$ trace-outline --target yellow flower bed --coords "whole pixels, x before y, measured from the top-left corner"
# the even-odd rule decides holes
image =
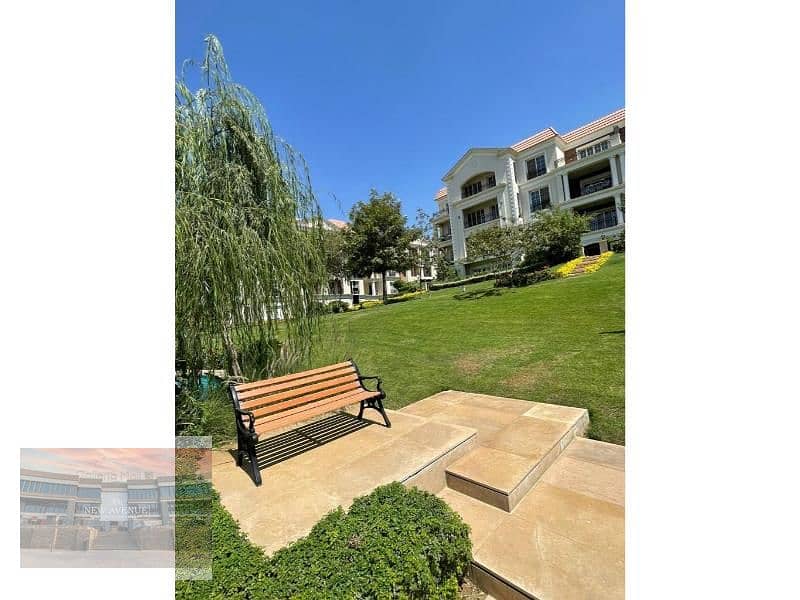
[[[581,256],[566,263],[556,270],[556,275],[560,277],[565,277],[573,273],[576,267],[583,262],[586,257],[585,256]],[[585,266],[583,273],[592,273],[598,270],[614,253],[611,250],[606,252],[602,253],[596,261]]]

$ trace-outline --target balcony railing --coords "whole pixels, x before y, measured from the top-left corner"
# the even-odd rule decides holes
[[[461,198],[464,199],[482,192],[482,191],[496,187],[496,179],[493,173],[485,178],[463,186],[461,192]]]
[[[612,179],[610,174],[604,178],[586,185],[581,189],[581,196],[587,195],[612,187]]]
[[[616,210],[610,210],[592,215],[589,221],[589,231],[597,231],[616,226],[618,222]]]
[[[452,234],[450,233],[446,233],[448,234],[441,234],[436,236],[436,240],[441,242],[448,241],[452,239]]]
[[[434,220],[436,220],[445,216],[449,217],[449,207],[444,208],[433,213],[432,218]]]

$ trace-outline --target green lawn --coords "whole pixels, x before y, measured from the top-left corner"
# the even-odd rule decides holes
[[[624,444],[624,255],[615,255],[598,272],[573,278],[550,281],[518,289],[493,289],[491,281],[468,286],[465,294],[460,287],[439,291],[417,300],[326,317],[313,361],[315,367],[351,356],[364,374],[378,374],[384,379],[388,408],[398,408],[448,388],[588,408],[591,420],[590,437],[617,444]]]

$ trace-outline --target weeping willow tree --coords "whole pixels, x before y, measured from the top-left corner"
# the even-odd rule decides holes
[[[176,229],[175,281],[176,285],[176,357],[186,361],[190,372],[203,368],[223,367],[235,376],[258,377],[289,369],[308,358],[316,327],[316,296],[325,280],[320,210],[312,191],[307,167],[301,157],[274,135],[262,105],[252,93],[232,79],[219,41],[213,36],[206,37],[204,59],[197,64],[188,60],[176,84],[175,207]],[[200,88],[192,91],[188,82],[192,74]]]

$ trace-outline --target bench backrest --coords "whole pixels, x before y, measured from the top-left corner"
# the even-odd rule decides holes
[[[232,398],[235,405],[244,410],[252,411],[256,419],[291,408],[314,402],[324,401],[324,399],[350,393],[362,389],[357,368],[351,360],[311,370],[233,386]]]

